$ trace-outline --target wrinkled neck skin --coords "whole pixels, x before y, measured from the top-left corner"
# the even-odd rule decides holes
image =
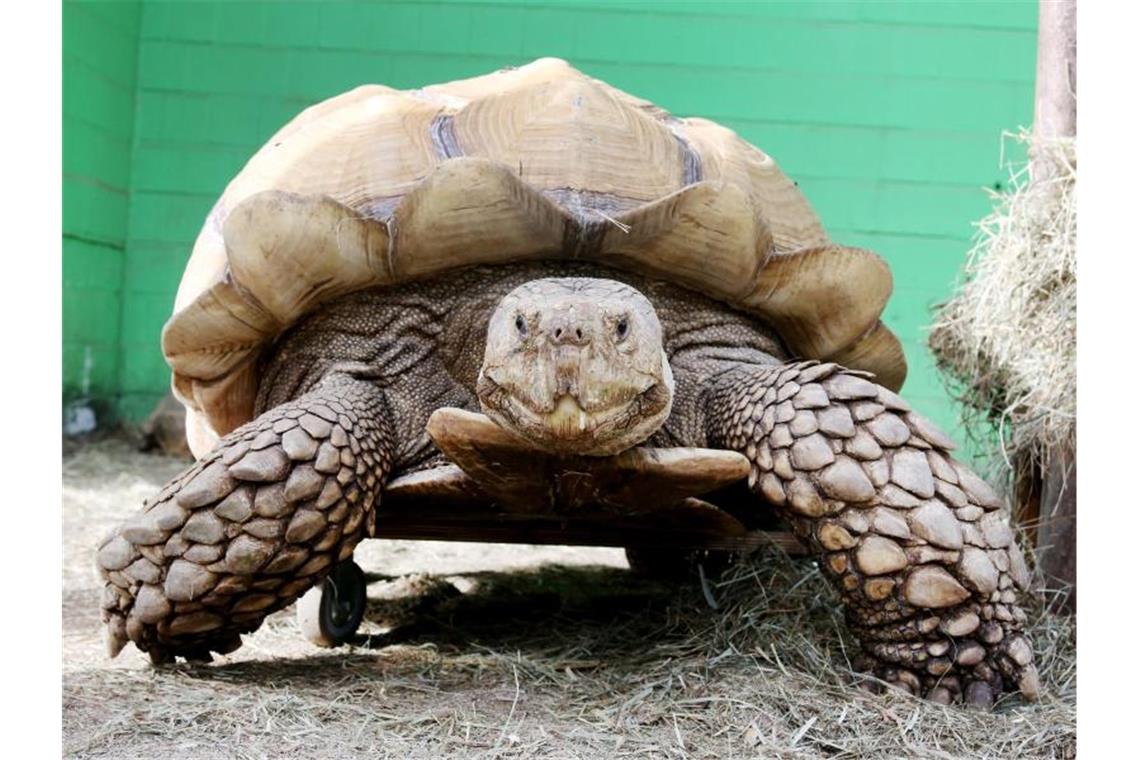
[[[482,412],[543,448],[558,453],[611,454],[642,442],[666,446],[706,445],[700,402],[708,378],[738,363],[767,364],[784,361],[788,354],[766,325],[711,299],[672,284],[590,264],[543,262],[502,267],[471,267],[428,280],[352,294],[322,308],[284,333],[263,361],[256,414],[305,393],[331,372],[345,372],[368,379],[384,391],[400,445],[395,466],[408,471],[439,457],[424,428],[428,417],[438,407],[453,406]]]

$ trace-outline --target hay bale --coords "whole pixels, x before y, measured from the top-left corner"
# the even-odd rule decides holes
[[[1016,480],[1044,467],[1049,450],[1074,442],[1076,418],[1076,154],[1074,138],[1041,139],[1024,132],[1014,138],[1028,146],[1036,176],[1030,177],[1030,165],[1011,170],[1010,189],[993,193],[995,210],[979,223],[975,242],[967,257],[957,294],[938,309],[928,342],[941,368],[959,386],[955,394],[967,409],[965,424],[975,440],[992,440],[992,429],[996,426],[1001,452]]]

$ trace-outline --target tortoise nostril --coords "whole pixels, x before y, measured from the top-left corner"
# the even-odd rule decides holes
[[[553,324],[548,324],[546,333],[550,342],[557,345],[574,345],[583,346],[590,342],[591,338],[590,326],[572,316],[559,316],[552,320]]]

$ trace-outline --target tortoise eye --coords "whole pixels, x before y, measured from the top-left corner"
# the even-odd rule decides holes
[[[616,325],[616,333],[618,340],[622,340],[627,336],[629,329],[628,320],[625,318],[621,318]]]
[[[527,332],[527,328],[526,323],[522,315],[516,315],[515,324],[517,330],[521,336],[525,336]]]

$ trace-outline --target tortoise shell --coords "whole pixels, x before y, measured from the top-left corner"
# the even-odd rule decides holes
[[[176,393],[187,406],[191,447],[200,455],[212,442],[253,417],[259,357],[281,332],[323,303],[355,290],[407,281],[466,266],[536,259],[577,258],[649,274],[702,292],[772,324],[797,357],[833,361],[874,374],[879,383],[897,391],[907,367],[898,340],[879,320],[892,286],[889,268],[875,253],[832,244],[803,195],[769,156],[720,125],[698,118],[682,119],[585,75],[558,59],[541,59],[523,67],[409,92],[369,84],[310,107],[275,134],[230,182],[199,233],[161,341]]]

